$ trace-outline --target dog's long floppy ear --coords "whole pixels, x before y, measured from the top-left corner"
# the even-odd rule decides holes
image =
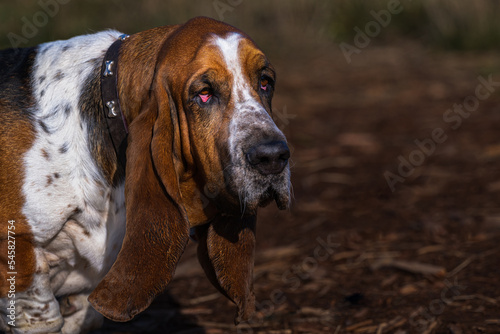
[[[121,250],[113,266],[89,297],[90,302],[94,308],[108,318],[115,321],[127,321],[148,307],[156,295],[162,292],[172,277],[178,261],[189,239],[189,223],[182,203],[174,160],[174,130],[168,95],[164,87],[157,90],[153,91],[146,105],[130,125],[127,153],[125,194],[126,198],[126,232]]]
[[[248,320],[255,311],[255,297],[253,291],[253,277],[256,216],[241,217],[219,216],[209,224],[196,227],[196,235],[199,241],[198,248],[198,258],[207,276],[214,286],[236,304],[238,308],[235,323]]]

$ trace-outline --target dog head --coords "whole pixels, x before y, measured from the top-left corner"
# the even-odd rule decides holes
[[[146,308],[157,294],[162,292],[172,277],[177,263],[188,240],[191,227],[199,240],[198,255],[207,276],[219,290],[238,305],[237,321],[248,319],[253,312],[254,300],[252,289],[253,259],[255,240],[255,217],[257,208],[275,200],[280,209],[288,208],[290,198],[290,173],[288,163],[290,154],[284,135],[273,122],[271,104],[276,78],[274,69],[264,54],[247,35],[233,27],[208,18],[196,18],[182,25],[159,28],[132,36],[124,42],[120,56],[120,64],[130,64],[131,69],[123,71],[121,66],[118,90],[124,111],[130,124],[126,161],[126,190],[127,222],[125,240],[116,262],[88,299],[95,308],[109,318],[124,322]]]

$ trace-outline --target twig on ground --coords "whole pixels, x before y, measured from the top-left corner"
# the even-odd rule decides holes
[[[417,274],[429,275],[442,276],[446,273],[446,269],[444,267],[428,264],[417,262],[397,260],[390,258],[386,259],[382,259],[371,264],[371,270],[377,270],[383,267],[391,267]]]

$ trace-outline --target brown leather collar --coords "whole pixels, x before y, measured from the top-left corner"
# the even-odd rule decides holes
[[[104,57],[101,69],[101,95],[105,113],[105,117],[110,135],[115,151],[118,156],[119,148],[125,139],[128,133],[128,128],[126,119],[120,108],[120,103],[117,90],[118,64],[118,60],[120,47],[123,41],[130,36],[123,34],[109,48]]]

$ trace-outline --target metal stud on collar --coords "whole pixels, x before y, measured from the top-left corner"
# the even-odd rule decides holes
[[[108,77],[114,75],[114,71],[113,67],[115,63],[115,62],[111,60],[107,60],[106,62],[105,60],[105,68],[103,74],[103,76]]]
[[[105,63],[105,68],[103,72],[103,76],[106,77],[113,76],[114,74],[114,68],[115,62],[112,60],[106,60]],[[127,34],[123,34],[118,37],[121,41],[123,41],[129,38],[131,36]]]
[[[117,106],[116,102],[112,100],[113,101],[110,101],[106,102],[106,106],[108,109],[108,117],[112,118],[118,116],[118,112],[116,108]]]

